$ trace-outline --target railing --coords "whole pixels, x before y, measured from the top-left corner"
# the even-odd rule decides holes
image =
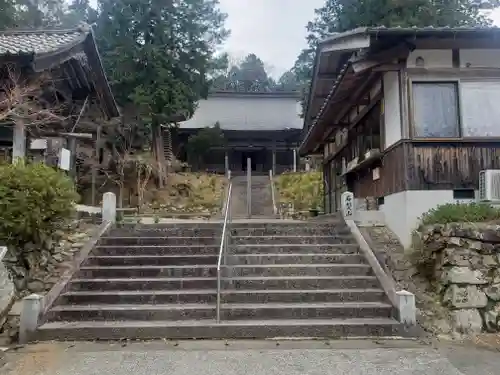
[[[226,260],[227,250],[229,243],[231,235],[229,226],[231,222],[231,212],[232,182],[230,181],[225,205],[224,218],[220,246],[217,265],[217,291],[216,314],[216,320],[218,324],[220,321],[221,289],[221,274],[223,266],[226,266]]]
[[[274,216],[278,214],[278,211],[276,203],[276,196],[275,191],[274,178],[272,168],[269,172],[270,184],[272,201],[273,209]]]

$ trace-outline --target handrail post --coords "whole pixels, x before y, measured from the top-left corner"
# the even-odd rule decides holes
[[[231,219],[231,204],[232,188],[232,184],[233,183],[229,182],[229,186],[228,193],[225,206],[223,226],[222,229],[221,240],[217,264],[217,287],[216,294],[217,292],[216,301],[216,322],[220,324],[221,314],[221,271],[223,264],[225,268],[227,263],[226,258],[228,243],[228,238],[230,237],[230,233],[228,231],[228,225]]]
[[[251,218],[251,158],[247,158],[247,212],[248,218]]]

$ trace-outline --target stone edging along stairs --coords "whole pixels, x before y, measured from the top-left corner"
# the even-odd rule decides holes
[[[232,244],[227,259],[228,267],[222,281],[221,323],[216,323],[216,269],[221,227],[219,223],[125,226],[112,229],[102,238],[44,318],[44,323],[37,329],[36,340],[147,339],[228,338],[316,337],[375,336],[389,336],[399,334],[401,325],[393,318],[395,311],[344,223],[270,222],[249,222],[232,224]]]

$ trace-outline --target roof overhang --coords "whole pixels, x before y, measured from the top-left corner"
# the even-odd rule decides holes
[[[304,138],[299,150],[301,155],[313,154],[320,151],[317,142],[322,140],[325,130],[325,117],[337,119],[328,127],[335,127],[335,121],[341,120],[338,115],[346,105],[346,99],[355,97],[359,88],[369,82],[371,77],[383,70],[380,66],[389,63],[393,63],[399,59],[406,59],[410,51],[420,45],[431,45],[439,40],[467,40],[473,44],[482,41],[481,46],[486,46],[492,43],[496,43],[496,48],[500,48],[500,28],[428,28],[359,28],[348,32],[335,34],[320,43],[316,51],[313,74],[307,106],[304,112],[304,123],[303,130]]]
[[[89,25],[83,25],[73,30],[19,30],[1,31],[0,36],[0,42],[5,44],[0,55],[0,63],[13,62],[29,67],[33,72],[40,72],[47,71],[59,66],[63,66],[74,75],[90,83],[89,89],[95,92],[102,110],[108,118],[113,118],[121,115],[107,79],[92,29]],[[16,40],[25,45],[21,46],[15,45]],[[43,44],[44,38],[48,39]]]

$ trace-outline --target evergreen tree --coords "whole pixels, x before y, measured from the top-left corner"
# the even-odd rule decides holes
[[[419,27],[432,26],[438,27],[443,26],[468,26],[489,25],[491,21],[481,12],[486,9],[492,9],[499,6],[499,0],[325,0],[324,6],[315,10],[315,18],[307,24],[307,48],[301,51],[295,63],[293,70],[303,89],[303,109],[306,100],[312,73],[314,58],[318,42],[329,35],[346,31],[359,27],[374,27],[378,26],[395,27],[399,26],[406,27],[415,26]]]
[[[132,104],[140,113],[142,121],[154,128],[162,124],[168,124],[172,116],[182,113],[189,114],[194,112],[196,102],[208,92],[209,74],[215,49],[229,34],[224,28],[225,15],[218,10],[218,0],[100,0],[101,11],[97,24],[97,33],[100,50],[118,103],[122,105]]]

